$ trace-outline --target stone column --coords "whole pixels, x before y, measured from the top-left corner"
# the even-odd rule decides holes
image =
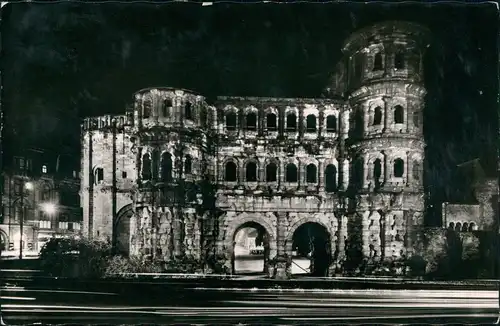
[[[363,111],[363,134],[365,134],[366,133],[368,129],[369,115],[367,104],[365,101],[361,107],[361,108]]]
[[[319,189],[320,191],[324,191],[324,159],[320,159],[318,163],[318,181]],[[338,172],[337,173],[338,175]]]
[[[406,125],[406,132],[409,133],[410,131],[411,112],[410,114],[411,110],[412,112],[411,108],[412,106],[410,101],[408,99],[405,107],[406,117],[405,121]]]
[[[363,175],[362,188],[364,189],[368,188],[369,171],[369,167],[368,162],[369,158],[366,153],[362,156],[363,160]]]
[[[385,96],[387,97],[383,97],[384,104],[384,117],[383,115],[384,123],[384,131],[387,131],[392,123],[392,114],[391,116],[392,108],[392,98]]]
[[[410,152],[407,152],[406,159],[406,165],[405,163],[406,169],[406,180],[405,180],[407,185],[412,185],[413,183],[412,168],[413,163],[411,161],[410,154],[411,156]]]
[[[349,185],[350,178],[349,173],[349,161],[346,157],[346,159],[344,159],[341,166],[343,179],[341,184],[341,188],[342,190],[346,190]]]
[[[385,154],[384,167],[384,184],[386,184],[386,185],[391,181],[392,177],[392,171],[391,167],[392,161],[392,156],[391,154],[386,152]]]
[[[269,273],[273,278],[278,279],[288,279],[291,274],[291,257],[287,256],[292,253],[286,252],[285,243],[286,245],[286,230],[288,227],[288,220],[286,212],[276,212],[277,222],[277,240],[277,253],[276,257],[270,257],[270,259],[276,258],[274,264],[268,264],[268,269],[273,273]]]
[[[413,230],[413,224],[412,211],[406,211],[406,209],[403,213],[405,218],[406,230],[405,234],[406,240],[406,253],[407,257],[410,257],[413,253],[413,243],[412,239],[413,235],[412,236]]]
[[[174,210],[172,215],[173,223],[173,234],[172,234],[174,242],[174,256],[178,256],[182,255],[182,241],[181,236],[182,228],[182,222],[181,217],[178,215],[181,214],[178,210]]]

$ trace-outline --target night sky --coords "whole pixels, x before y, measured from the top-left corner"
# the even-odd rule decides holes
[[[427,182],[432,185],[434,195],[439,201],[455,196],[451,182],[457,164],[479,157],[491,175],[495,173],[497,129],[498,57],[497,40],[498,12],[493,4],[472,5],[443,4],[439,5],[323,4],[221,4],[205,7],[197,4],[75,4],[8,4],[2,10],[2,38],[3,108],[5,113],[4,152],[8,156],[12,148],[35,146],[76,155],[80,154],[79,127],[81,117],[122,112],[136,90],[154,86],[167,86],[191,89],[211,99],[218,95],[288,97],[320,97],[336,64],[341,57],[341,44],[350,33],[369,24],[388,19],[408,20],[421,23],[431,29],[434,39],[426,61],[426,87],[428,91],[425,118],[425,131],[427,135]]]

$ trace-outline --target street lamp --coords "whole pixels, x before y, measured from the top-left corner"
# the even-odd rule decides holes
[[[24,226],[25,210],[24,199],[25,195],[27,195],[24,190],[29,191],[33,190],[33,183],[29,182],[25,182],[22,188],[21,189],[21,208],[20,229],[20,244],[19,259],[22,260],[23,256],[22,257],[23,246]]]

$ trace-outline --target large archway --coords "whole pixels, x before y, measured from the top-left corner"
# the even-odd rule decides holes
[[[129,204],[120,209],[117,214],[115,230],[116,230],[115,240],[116,242],[116,252],[125,256],[129,256],[130,252],[131,220],[133,213],[132,205]]]
[[[270,258],[270,250],[269,235],[265,228],[257,222],[250,221],[240,225],[234,234],[233,248],[232,267],[234,274],[250,274],[267,273],[267,264]]]
[[[261,231],[267,237],[261,237],[264,239],[263,246],[266,251],[264,257],[266,258],[274,258],[277,254],[276,229],[272,227],[278,222],[276,216],[272,213],[257,214],[257,213],[238,213],[230,211],[225,214],[223,220],[228,222],[222,224],[220,232],[221,237],[219,250],[226,256],[226,265],[233,274],[235,271],[235,242],[238,231],[246,227],[252,227]],[[263,228],[265,232],[262,231]]]
[[[331,261],[332,251],[332,240],[328,229],[320,223],[307,221],[299,226],[293,231],[291,239],[292,263],[291,269],[292,274],[298,274],[321,277],[328,276],[328,271]]]

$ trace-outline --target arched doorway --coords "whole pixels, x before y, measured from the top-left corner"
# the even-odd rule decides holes
[[[115,237],[116,245],[116,252],[125,256],[129,256],[130,252],[131,218],[133,215],[132,205],[126,205],[117,213],[116,228],[115,226],[116,233]]]
[[[0,230],[0,253],[7,250],[8,246],[8,238],[6,233]]]
[[[306,222],[298,227],[294,232],[292,236],[292,274],[304,274],[312,276],[328,276],[328,269],[331,262],[331,239],[328,230],[321,224],[314,222]]]
[[[249,221],[238,227],[234,233],[233,242],[233,253],[231,261],[232,271],[235,274],[252,274],[267,273],[267,262],[269,261],[270,255],[269,235],[265,228],[257,222]]]

